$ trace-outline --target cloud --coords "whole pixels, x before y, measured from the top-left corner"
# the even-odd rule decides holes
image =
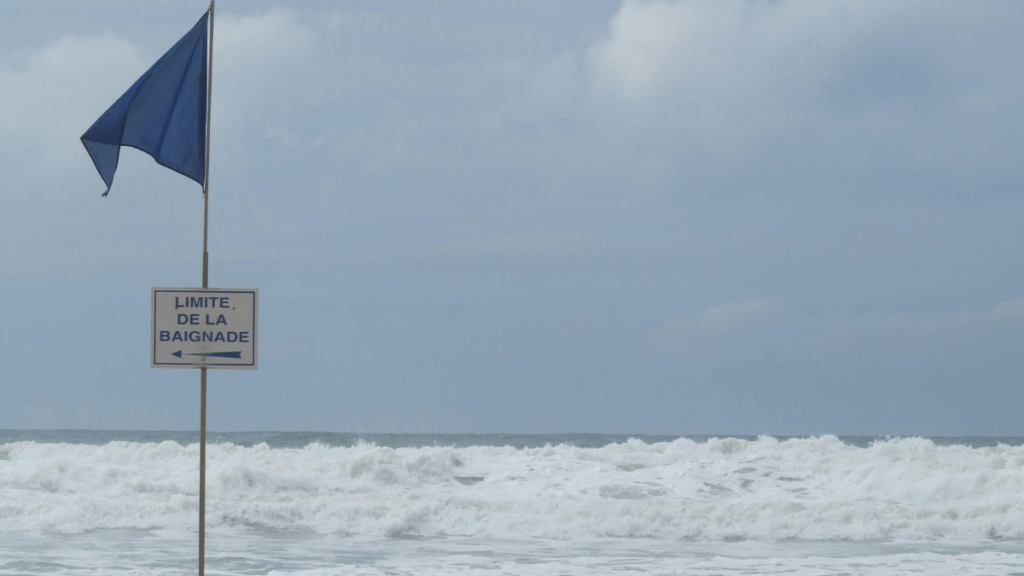
[[[1024,297],[973,311],[953,311],[929,314],[896,313],[872,314],[859,318],[786,313],[778,302],[770,300],[727,302],[694,315],[677,317],[665,323],[653,336],[656,350],[678,354],[707,354],[714,349],[732,356],[749,356],[768,346],[785,357],[810,358],[829,363],[855,361],[869,364],[884,359],[899,358],[920,360],[946,350],[949,355],[965,354],[970,348],[1002,340],[1015,342],[1024,328]]]
[[[69,163],[89,164],[77,139],[104,109],[111,104],[147,66],[137,49],[125,40],[108,34],[93,36],[65,34],[37,50],[0,60],[0,147],[6,160],[19,165],[19,170],[5,170],[5,185],[13,184],[6,178],[26,179],[62,168]]]
[[[942,333],[987,330],[997,330],[1020,324],[1024,321],[1024,298],[997,303],[990,308],[977,311],[965,311],[943,314],[924,315],[894,314],[874,316],[867,320],[868,324],[880,333],[892,336],[925,338],[942,335]]]
[[[1017,344],[1024,335],[1024,297],[973,310],[951,310],[929,313],[896,312],[871,314],[858,318],[836,318],[815,324],[808,318],[796,318],[788,330],[819,358],[825,361],[865,367],[896,362],[911,362],[924,366],[1004,355],[1017,356]]]
[[[1003,302],[998,304],[989,312],[984,315],[989,322],[1001,322],[1005,321],[1012,322],[1016,322],[1024,320],[1024,297],[1015,300]]]
[[[717,344],[736,345],[735,339],[751,332],[756,332],[782,317],[781,305],[774,301],[761,299],[741,302],[727,302],[708,309],[696,315],[676,317],[666,323],[656,336],[656,341],[661,344],[677,351],[690,352]]]
[[[920,185],[922,168],[941,157],[947,170],[990,165],[995,175],[1005,172],[1004,164],[989,159],[1007,146],[1020,150],[1020,142],[1012,130],[991,124],[992,115],[1005,115],[1007,100],[1020,101],[1024,86],[992,58],[993,50],[1021,31],[1004,22],[1022,16],[1013,4],[985,11],[964,3],[859,1],[815,2],[729,0],[678,2],[659,0],[627,0],[609,22],[606,38],[590,47],[590,64],[595,102],[633,147],[640,145],[646,154],[677,154],[676,172],[666,178],[693,180],[694,173],[734,170],[770,157],[775,162],[760,172],[801,169],[800,179],[823,178],[829,186],[839,177],[860,178],[884,166],[889,180],[913,174]],[[1001,142],[985,155],[966,143],[982,131]],[[960,33],[964,26],[989,30],[992,36],[967,42]]]
[[[223,115],[217,119],[230,124],[222,130],[240,130],[242,125],[257,119],[261,124],[277,115],[290,112],[297,106],[308,105],[312,94],[318,100],[334,73],[321,44],[322,28],[327,28],[332,19],[324,18],[319,25],[305,23],[296,12],[286,8],[273,8],[262,12],[241,16],[229,12],[218,18],[215,36],[215,56],[214,81],[215,97],[225,104],[215,111]]]
[[[666,67],[672,64],[674,52],[684,45],[693,32],[697,19],[693,4],[671,4],[664,2],[641,3],[634,0],[629,0],[609,22],[609,40],[596,49],[597,64],[606,68],[627,93],[637,96],[649,91],[664,76]]]
[[[629,96],[640,97],[658,89],[681,90],[700,97],[737,95],[752,101],[774,96],[782,90],[792,97],[804,92],[811,96],[819,84],[838,71],[834,68],[845,56],[870,48],[861,44],[863,37],[888,33],[887,26],[918,13],[919,2],[913,0],[896,5],[879,1],[808,3],[788,1],[764,2],[739,0],[692,1],[626,0],[619,12],[609,20],[607,40],[595,46],[592,53],[596,71],[607,73]]]

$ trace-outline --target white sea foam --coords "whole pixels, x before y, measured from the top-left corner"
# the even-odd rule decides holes
[[[939,446],[926,439],[893,439],[860,448],[828,436],[780,441],[766,437],[751,441],[737,439],[687,440],[649,444],[637,440],[591,449],[563,445],[538,448],[476,447],[389,448],[368,444],[340,448],[317,444],[298,449],[212,444],[208,450],[208,524],[219,530],[282,529],[345,535],[384,536],[406,535],[568,539],[602,537],[729,540],[874,540],[881,539],[970,541],[1024,538],[1024,446]],[[0,532],[49,531],[75,533],[103,528],[193,530],[197,505],[197,446],[173,443],[112,442],[102,446],[17,442],[0,445]]]

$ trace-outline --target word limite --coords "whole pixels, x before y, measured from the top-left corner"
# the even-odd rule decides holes
[[[189,296],[183,297],[179,296],[175,296],[175,309],[186,308],[230,308],[230,298],[219,296]]]

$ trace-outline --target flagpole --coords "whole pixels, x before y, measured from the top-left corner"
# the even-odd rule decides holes
[[[211,0],[208,10],[210,15],[209,24],[209,44],[208,55],[205,149],[205,170],[203,188],[204,214],[203,225],[203,235],[202,288],[208,288],[209,265],[208,242],[208,196],[210,141],[211,98],[212,92],[213,35],[214,31],[214,0]],[[205,566],[205,543],[206,457],[206,417],[207,383],[207,368],[203,367],[201,371],[200,458],[199,501],[198,572],[198,576],[204,576]]]

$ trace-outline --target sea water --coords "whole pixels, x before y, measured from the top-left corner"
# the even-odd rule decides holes
[[[698,574],[1024,574],[1024,438],[667,437],[588,435],[361,435],[318,433],[213,433],[208,447],[207,570],[210,574],[328,575],[333,574]],[[195,433],[154,432],[0,431],[0,574],[187,574],[196,570],[198,444]]]

